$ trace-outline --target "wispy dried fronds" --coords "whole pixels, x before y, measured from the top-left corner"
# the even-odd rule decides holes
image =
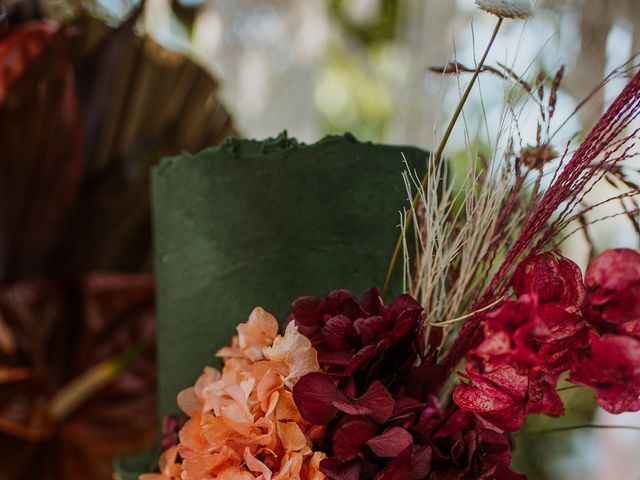
[[[455,182],[450,183],[446,160],[429,158],[427,181],[422,184],[414,173],[406,172],[404,176],[406,187],[411,197],[417,191],[420,200],[412,215],[418,220],[413,223],[413,232],[404,238],[405,266],[405,281],[409,292],[419,300],[425,309],[427,334],[431,324],[446,322],[466,311],[481,294],[496,263],[499,236],[509,237],[515,235],[520,218],[516,213],[501,225],[502,211],[512,195],[513,189],[508,164],[488,171],[473,164],[460,186],[454,186]],[[410,245],[413,241],[415,250],[412,263],[409,259]]]
[[[485,293],[485,297],[489,299],[501,294],[505,288],[505,280],[515,265],[522,257],[539,250],[549,243],[565,226],[573,211],[582,201],[592,186],[633,154],[632,150],[638,139],[639,130],[625,133],[633,120],[640,116],[640,73],[633,78],[578,148],[562,170],[554,178],[537,205],[527,217],[518,238],[509,250],[502,265]]]
[[[513,268],[522,258],[555,247],[571,222],[577,223],[580,230],[606,218],[587,218],[586,214],[597,207],[586,202],[585,198],[599,180],[605,179],[623,191],[606,202],[618,201],[622,207],[619,215],[626,215],[640,234],[639,188],[619,164],[635,155],[632,150],[640,130],[629,130],[631,123],[640,113],[640,74],[633,79],[583,142],[574,150],[570,142],[556,149],[551,124],[555,114],[564,66],[551,76],[540,74],[531,82],[504,66],[495,67],[481,66],[482,71],[492,74],[509,83],[511,91],[518,88],[525,93],[523,102],[533,101],[538,106],[539,114],[536,142],[532,145],[523,145],[519,129],[517,107],[506,102],[498,133],[509,139],[504,151],[498,152],[499,139],[492,148],[492,161],[485,162],[471,147],[470,135],[466,131],[469,174],[456,189],[450,184],[445,161],[435,156],[430,159],[426,181],[419,182],[415,175],[405,174],[405,184],[410,194],[417,191],[419,200],[405,215],[418,219],[412,232],[404,238],[406,289],[420,300],[426,311],[425,339],[433,328],[444,328],[443,343],[452,327],[459,320],[463,325],[460,334],[443,354],[442,362],[446,369],[452,370],[473,344],[479,333],[476,311],[504,297]],[[435,70],[444,74],[463,74],[475,71],[456,62]],[[416,246],[412,256],[410,246],[413,241]]]

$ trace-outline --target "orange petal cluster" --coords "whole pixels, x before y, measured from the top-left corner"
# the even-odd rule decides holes
[[[217,355],[225,360],[222,372],[207,366],[194,386],[183,391],[178,396],[178,405],[190,418],[179,433],[179,444],[164,451],[159,461],[160,473],[140,475],[140,480],[201,480],[208,479],[231,480],[320,480],[326,477],[319,471],[319,463],[326,456],[321,452],[314,452],[312,447],[313,439],[323,435],[323,428],[309,424],[301,417],[293,400],[291,390],[299,378],[308,373],[319,371],[317,353],[307,338],[299,333],[294,322],[289,323],[283,336],[278,335],[278,323],[273,316],[258,307],[253,310],[247,322],[239,326],[230,346],[221,349]]]

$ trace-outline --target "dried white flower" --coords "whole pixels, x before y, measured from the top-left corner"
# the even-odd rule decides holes
[[[479,8],[487,12],[502,18],[525,19],[530,17],[534,14],[529,0],[476,0],[476,3]]]

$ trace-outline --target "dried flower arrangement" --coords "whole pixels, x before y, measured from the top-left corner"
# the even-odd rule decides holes
[[[568,143],[561,155],[554,151],[550,127],[564,70],[560,68],[547,89],[543,75],[532,84],[507,67],[485,66],[488,53],[505,18],[527,19],[532,13],[528,0],[477,0],[478,7],[499,17],[489,45],[475,69],[455,62],[437,70],[444,74],[473,74],[436,151],[430,156],[424,180],[407,171],[403,178],[413,201],[402,217],[400,236],[388,270],[387,285],[401,257],[404,265],[405,293],[385,303],[387,287],[367,290],[360,299],[348,290],[334,290],[326,298],[302,297],[294,301],[282,336],[275,319],[258,307],[238,329],[230,345],[217,353],[225,360],[222,372],[207,367],[194,386],[177,395],[187,421],[168,420],[159,473],[142,474],[140,480],[203,479],[431,479],[526,479],[511,469],[512,434],[522,428],[529,413],[563,416],[565,408],[557,390],[559,378],[595,391],[597,404],[610,413],[640,411],[640,252],[628,249],[612,249],[593,258],[585,272],[557,251],[573,221],[586,228],[584,197],[602,178],[628,189],[610,201],[633,198],[639,190],[626,176],[621,162],[632,157],[638,131],[628,131],[640,112],[640,74],[634,77],[574,152]],[[447,175],[443,151],[471,90],[482,71],[510,81],[541,107],[536,145],[514,148],[514,141],[497,160],[472,169],[459,191],[441,179]],[[624,211],[633,220],[640,210]]]

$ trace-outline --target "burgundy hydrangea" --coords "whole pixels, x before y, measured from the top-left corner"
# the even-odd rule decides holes
[[[337,289],[324,299],[305,297],[294,302],[291,318],[317,349],[321,371],[302,376],[292,391],[301,415],[311,423],[326,425],[327,443],[322,447],[328,456],[319,466],[330,480],[490,480],[521,480],[525,477],[510,470],[511,452],[509,433],[520,429],[531,412],[557,416],[563,414],[563,406],[556,387],[560,373],[570,372],[570,381],[596,390],[598,404],[612,413],[640,410],[640,253],[619,248],[599,256],[589,266],[584,284],[578,266],[553,252],[529,257],[518,265],[512,279],[513,297],[477,316],[480,335],[467,352],[468,366],[453,394],[451,406],[444,412],[436,399],[438,380],[446,371],[437,361],[436,349],[423,348],[420,305],[406,294],[384,305],[377,290],[368,290],[359,302],[351,292]],[[433,328],[431,341],[440,343],[441,329]]]
[[[596,392],[596,400],[601,407],[610,412],[617,413],[640,410],[640,253],[629,249],[614,249],[605,252],[593,259],[586,271],[585,278],[587,289],[587,298],[584,310],[589,323],[593,330],[590,334],[590,342],[580,361],[574,363],[570,377],[572,382],[591,388]]]
[[[421,403],[404,395],[402,377],[408,373],[419,358],[419,326],[422,309],[414,299],[407,295],[402,295],[384,305],[376,288],[366,291],[360,302],[350,291],[338,290],[331,292],[326,299],[303,297],[293,303],[290,321],[295,321],[300,331],[309,338],[318,352],[318,362],[325,373],[312,373],[301,378],[293,389],[294,399],[303,417],[311,423],[329,425],[333,455],[322,462],[321,468],[328,477],[343,479],[373,478],[394,458],[398,456],[413,444],[413,436],[396,423],[407,414],[407,409],[420,408]]]
[[[372,288],[364,293],[360,302],[349,290],[335,290],[324,299],[312,297],[301,297],[293,303],[290,321],[295,321],[301,333],[308,337],[318,352],[318,359],[321,366],[328,373],[345,376],[366,370],[372,378],[377,378],[382,374],[381,369],[386,365],[395,373],[402,369],[409,368],[415,359],[419,319],[422,312],[420,305],[409,295],[398,296],[388,305],[383,304],[378,289]]]
[[[436,373],[438,366],[432,357],[421,352],[420,319],[422,311],[418,303],[405,294],[384,305],[376,289],[367,291],[359,303],[349,291],[333,291],[326,299],[302,298],[294,302],[291,318],[319,351],[319,362],[323,372],[310,373],[299,380],[293,390],[294,399],[303,418],[312,423],[326,425],[329,441],[326,447],[328,458],[321,462],[321,469],[330,480],[417,480],[426,478],[438,480],[499,478],[504,480],[525,478],[509,471],[510,451],[509,441],[503,431],[466,412],[444,414],[436,398],[429,390],[427,376]]]
[[[586,346],[588,329],[577,307],[556,302],[539,304],[537,294],[525,294],[514,301],[508,300],[499,305],[496,309],[484,315],[482,319],[483,340],[469,352],[469,357],[482,366],[482,371],[490,371],[502,365],[513,365],[521,371],[528,370],[537,375],[539,371],[549,374],[557,374],[567,370],[576,362],[579,354]]]
[[[514,472],[509,468],[511,463],[511,445],[508,437],[492,425],[475,416],[460,410],[452,415],[431,434],[432,455],[430,480],[464,480],[468,479],[479,480],[526,480],[526,476]]]

